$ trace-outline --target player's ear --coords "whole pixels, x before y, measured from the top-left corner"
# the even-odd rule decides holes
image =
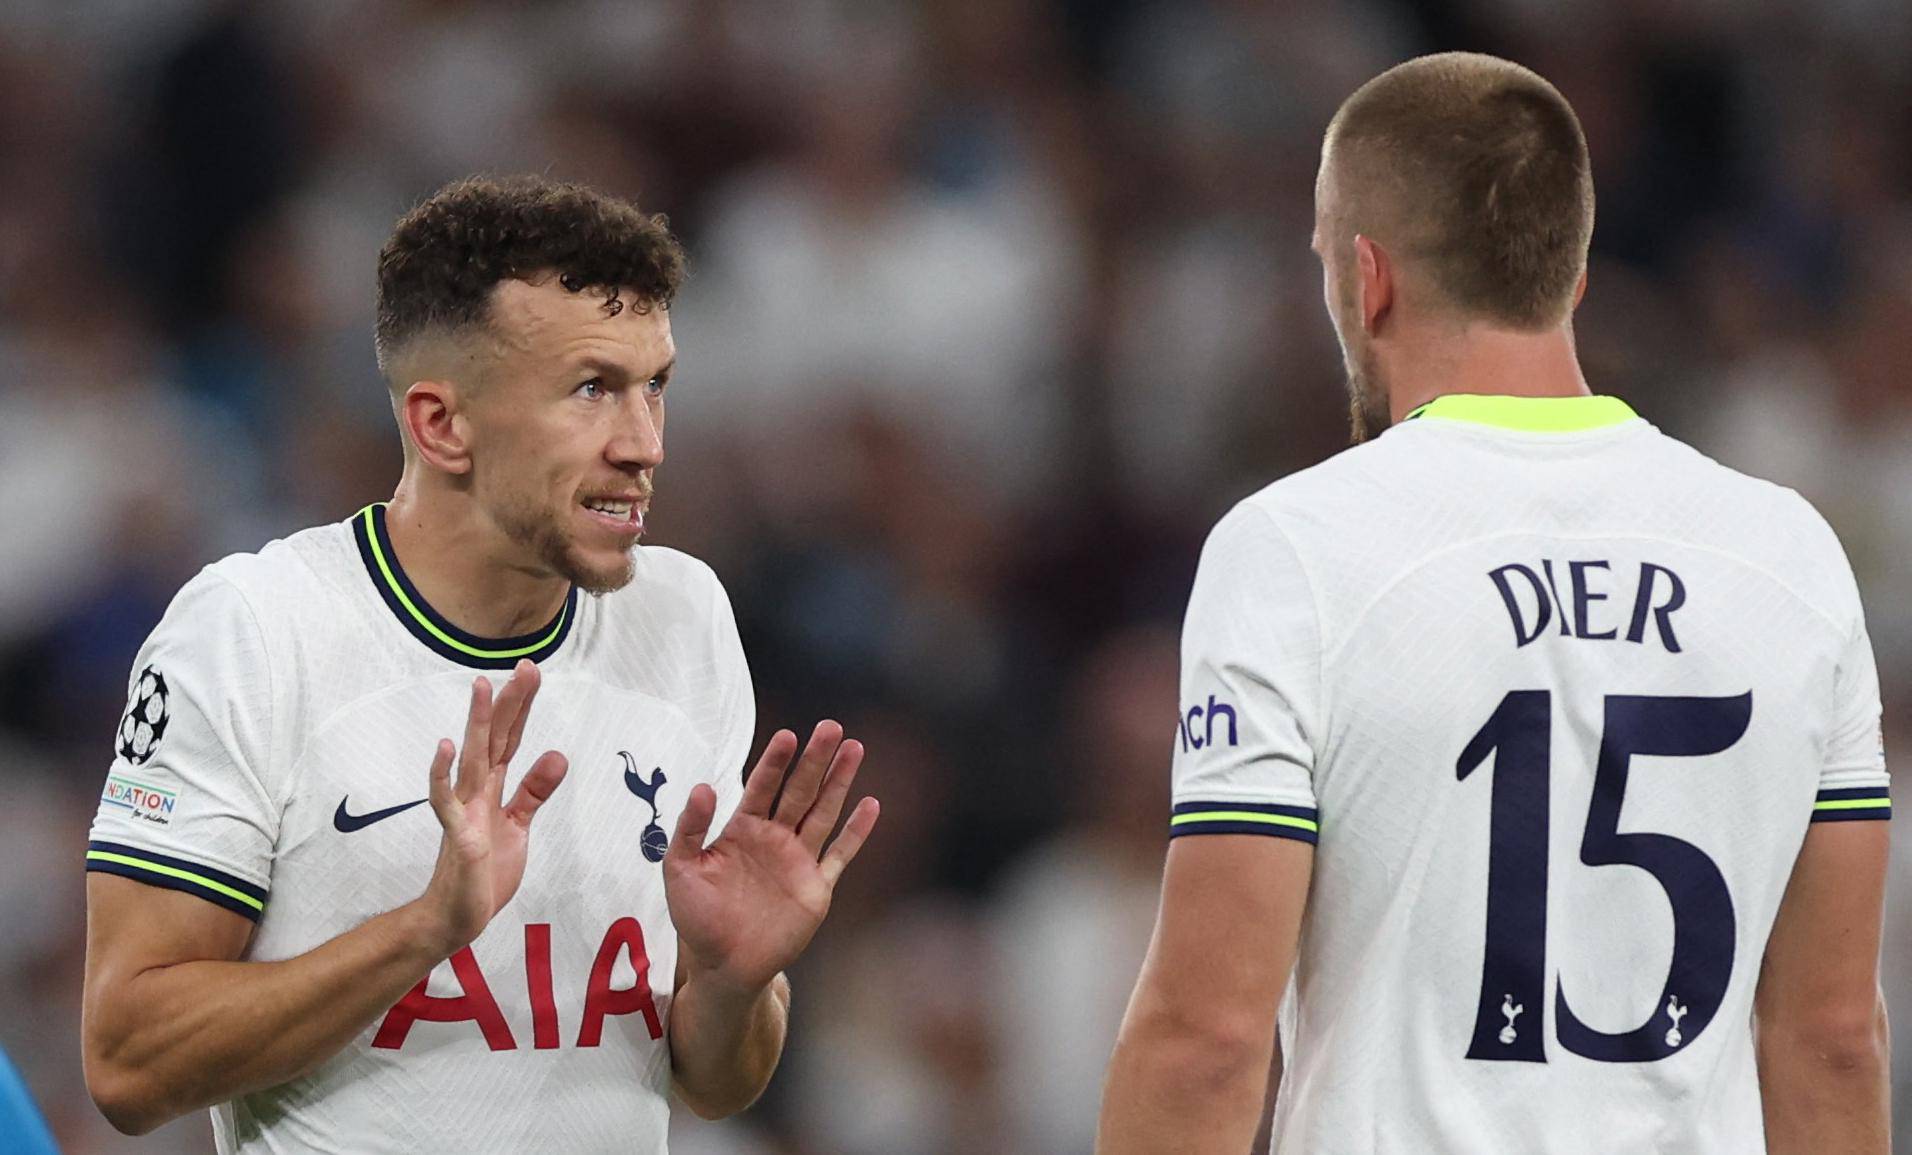
[[[1575,291],[1573,299],[1573,308],[1577,309],[1583,299],[1587,289],[1589,272],[1588,267],[1583,267]]]
[[[406,391],[399,404],[399,418],[408,437],[422,459],[435,468],[451,474],[464,474],[470,471],[469,423],[461,411],[461,398],[455,383],[436,380],[421,380],[413,383]]]
[[[1354,241],[1356,260],[1355,274],[1358,281],[1358,299],[1364,331],[1372,337],[1391,310],[1395,288],[1392,262],[1386,250],[1365,236],[1357,234]]]

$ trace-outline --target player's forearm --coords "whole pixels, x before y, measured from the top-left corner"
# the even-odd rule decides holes
[[[109,979],[113,987],[88,1001],[86,1061],[88,1083],[103,1112],[119,1130],[138,1135],[190,1111],[294,1079],[334,1055],[447,957],[441,929],[413,903],[372,919],[303,955],[276,962],[192,961]]]
[[[669,1030],[674,1082],[680,1098],[701,1118],[718,1119],[746,1109],[763,1093],[781,1057],[787,1028],[789,984],[780,974],[768,986],[752,991],[733,991],[708,978],[699,979],[693,971],[673,999]]]
[[[1775,1155],[1799,1155],[1830,1151],[1860,1155],[1883,1155],[1890,1150],[1889,1043],[1883,1002],[1866,1025],[1846,1031],[1829,1032],[1762,1018],[1758,1024],[1757,1053],[1768,1151]]]
[[[1139,1015],[1133,1007],[1115,1050],[1103,1096],[1096,1149],[1098,1155],[1148,1155],[1168,1151],[1247,1151],[1256,1132],[1269,1078],[1270,1047],[1233,1033],[1194,1030],[1169,1022],[1166,1016]]]

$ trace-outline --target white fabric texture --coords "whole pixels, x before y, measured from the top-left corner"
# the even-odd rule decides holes
[[[657,864],[640,844],[653,807],[626,778],[655,789],[655,822],[668,836],[696,782],[716,786],[719,824],[735,810],[755,724],[751,684],[727,598],[708,566],[668,549],[642,547],[630,585],[600,598],[579,596],[569,634],[540,664],[544,682],[506,784],[507,797],[539,752],[556,748],[570,759],[569,778],[538,814],[521,889],[469,949],[506,1029],[489,1039],[479,1020],[415,1021],[400,1033],[388,1015],[307,1076],[212,1109],[219,1152],[663,1152],[670,1090],[669,1046],[634,999],[598,998],[599,1016],[586,1014],[591,976],[614,993],[637,987],[637,923],[658,1026],[667,1026],[677,949]],[[475,670],[427,648],[382,600],[347,524],[316,528],[214,564],[186,586],[134,664],[134,694],[148,665],[165,674],[173,707],[169,727],[140,766],[118,758],[112,773],[178,796],[165,826],[103,801],[92,837],[215,868],[269,890],[246,959],[292,958],[418,896],[432,873],[441,831],[427,804],[348,830],[335,822],[424,798],[435,742],[461,739]],[[425,993],[442,999],[475,994],[448,963],[434,970]],[[403,1037],[401,1045],[375,1046],[382,1029]],[[534,1011],[548,989],[550,1012]],[[497,687],[509,672],[487,671]]]
[[[1729,471],[1639,419],[1574,432],[1532,432],[1428,415],[1252,495],[1219,523],[1204,553],[1185,628],[1182,714],[1173,776],[1179,835],[1220,812],[1318,813],[1318,846],[1293,987],[1282,1017],[1285,1067],[1274,1136],[1280,1152],[1753,1152],[1765,1147],[1750,1025],[1752,995],[1767,937],[1820,792],[1884,794],[1878,687],[1854,578],[1833,532],[1796,493]],[[1522,998],[1501,989],[1489,956],[1534,978]],[[1224,823],[1213,831],[1302,837],[1296,825],[1255,829]],[[1693,944],[1674,966],[1675,909]],[[1489,905],[1502,916],[1490,945]]]

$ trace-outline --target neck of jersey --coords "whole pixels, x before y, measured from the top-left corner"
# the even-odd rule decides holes
[[[1426,418],[1449,420],[1525,432],[1567,433],[1601,429],[1633,421],[1639,416],[1627,403],[1616,397],[1600,395],[1557,397],[1528,397],[1475,394],[1446,394],[1412,410],[1402,421]]]
[[[429,649],[461,665],[483,669],[510,669],[523,657],[539,663],[555,654],[569,633],[577,613],[578,591],[573,584],[556,616],[539,629],[511,638],[489,638],[463,631],[434,609],[417,589],[400,564],[387,530],[385,503],[376,503],[361,510],[351,521],[360,556],[376,591],[402,626]]]

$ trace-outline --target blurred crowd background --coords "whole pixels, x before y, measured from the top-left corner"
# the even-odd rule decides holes
[[[1726,462],[1800,488],[1839,528],[1860,574],[1884,678],[1890,744],[1912,750],[1912,7],[1899,0],[951,0],[548,0],[536,4],[451,0],[5,0],[0,3],[0,1034],[73,1152],[208,1150],[203,1115],[136,1142],[115,1136],[86,1099],[76,1050],[84,916],[80,859],[135,650],[176,589],[203,563],[390,496],[401,455],[371,347],[374,256],[398,214],[446,179],[528,169],[594,184],[669,215],[695,262],[673,319],[681,352],[653,537],[711,561],[736,602],[768,729],[836,715],[865,740],[885,819],[796,975],[793,1043],[767,1101],[738,1123],[684,1126],[674,1148],[688,1155],[1052,1155],[1089,1151],[1101,1073],[1150,929],[1164,841],[1179,618],[1205,530],[1235,499],[1346,444],[1346,399],[1308,234],[1319,137],[1338,101],[1374,72],[1421,51],[1466,47],[1515,57],[1551,78],[1577,107],[1591,142],[1599,201],[1590,290],[1576,322],[1589,380]],[[1899,1023],[1912,1021],[1912,892],[1899,888],[1889,929],[1888,981]],[[1899,1119],[1912,1123],[1912,1042],[1900,1041]]]

